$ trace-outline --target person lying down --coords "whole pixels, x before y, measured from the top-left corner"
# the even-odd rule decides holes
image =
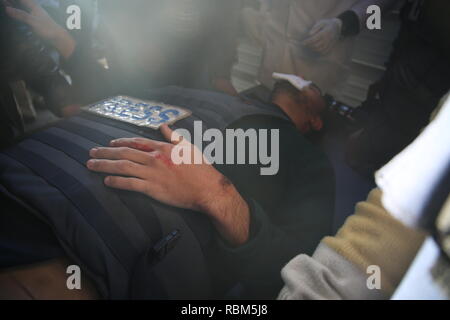
[[[12,275],[28,287],[26,298],[73,298],[164,299],[229,297],[230,291],[239,298],[275,298],[282,287],[281,268],[299,253],[312,254],[321,238],[331,233],[334,211],[334,174],[326,156],[314,147],[303,135],[311,129],[320,129],[319,118],[323,107],[319,91],[309,85],[301,90],[289,80],[282,79],[276,87],[271,103],[245,103],[238,98],[212,92],[171,87],[149,91],[146,97],[138,103],[165,108],[172,106],[177,110],[189,110],[189,115],[172,124],[172,129],[165,124],[158,130],[135,126],[124,120],[134,109],[128,108],[135,100],[124,97],[114,100],[121,111],[107,117],[87,111],[35,133],[11,148],[0,152],[0,192],[3,206],[0,230],[0,245],[2,252],[0,281],[8,282]],[[66,288],[66,273],[44,271],[64,268],[68,265],[79,265],[83,283],[90,282],[73,296]],[[199,149],[211,145],[211,137],[219,138],[223,132],[224,156],[204,158]],[[177,147],[202,160],[199,164],[174,163],[173,152]],[[33,276],[46,278],[47,288],[35,287],[26,280]],[[5,292],[22,298],[25,292],[16,289]],[[184,137],[189,134],[201,142],[194,146]],[[211,162],[221,157],[227,161]],[[233,141],[235,149],[227,148]]]

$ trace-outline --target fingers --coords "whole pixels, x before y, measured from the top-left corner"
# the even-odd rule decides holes
[[[323,23],[319,22],[317,23],[316,23],[310,31],[309,34],[311,36],[317,33],[322,30],[325,26]]]
[[[318,33],[304,40],[303,43],[304,45],[312,47],[313,46],[317,46],[322,40],[322,36]]]
[[[153,140],[142,138],[123,138],[115,140],[114,140],[110,142],[111,147],[126,147],[135,149],[140,150],[146,152],[152,152],[159,149],[164,144],[160,142]]]
[[[31,26],[33,25],[33,16],[28,13],[25,11],[21,10],[11,7],[7,6],[5,10],[6,10],[7,14],[12,18],[27,24]]]
[[[326,26],[325,24],[319,22],[310,30],[309,35],[303,42],[305,45],[312,46],[318,45],[318,43],[322,41],[323,37],[323,33]]]
[[[30,10],[31,11],[35,11],[33,10],[39,9],[41,8],[38,3],[35,2],[35,0],[20,0],[21,5],[25,8]]]
[[[113,188],[129,191],[139,192],[142,193],[146,193],[147,186],[145,181],[140,179],[134,178],[130,178],[111,176],[109,176],[105,178],[104,182],[106,186]]]
[[[305,45],[312,50],[317,52],[319,53],[323,51],[326,45],[323,42],[319,41],[320,42],[310,43],[304,43],[304,45]]]
[[[303,45],[304,45],[315,51],[319,53],[323,53],[326,52],[329,47],[330,41],[322,34],[327,31],[322,30],[321,31],[317,33],[311,37],[303,41]]]
[[[317,52],[321,54],[329,53],[332,48],[333,44],[333,39],[335,36],[335,27],[339,28],[339,24],[331,20],[327,20],[325,21],[320,21],[314,25],[309,34],[309,37],[303,41],[303,45],[304,45]]]
[[[168,142],[172,142],[172,138],[173,130],[167,125],[162,125],[160,129],[161,132],[164,137]]]
[[[62,110],[62,114],[64,118],[72,117],[73,116],[80,113],[81,111],[81,107],[82,106],[78,105],[73,104],[75,105],[70,105],[63,108]]]
[[[87,162],[87,168],[92,171],[97,172],[124,176],[142,178],[146,177],[146,172],[151,169],[142,165],[126,160],[106,160],[92,159]]]
[[[114,148],[95,148],[90,151],[90,156],[95,159],[120,160],[128,160],[140,164],[146,165],[150,165],[154,162],[154,157],[148,152],[144,152],[139,150],[126,147],[118,147]]]
[[[171,143],[176,145],[180,143],[185,140],[184,139],[183,136],[179,134],[175,131],[171,129],[170,128],[168,125],[162,125],[160,129],[161,132],[166,140]]]
[[[328,54],[332,49],[334,45],[334,43],[332,40],[326,39],[321,39],[320,41],[316,43],[312,46],[310,47],[313,49],[317,52],[323,55]]]

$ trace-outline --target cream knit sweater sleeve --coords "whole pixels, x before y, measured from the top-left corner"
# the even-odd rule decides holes
[[[349,217],[336,236],[324,238],[312,257],[301,255],[293,259],[281,272],[286,285],[278,298],[282,299],[372,299],[389,298],[392,294],[410,265],[425,238],[425,234],[409,229],[404,226],[385,211],[381,203],[381,192],[378,188],[369,193],[368,199],[364,202],[357,204],[355,214]],[[381,274],[381,290],[368,290],[366,283],[369,276],[366,272],[368,267],[373,265],[379,266]]]

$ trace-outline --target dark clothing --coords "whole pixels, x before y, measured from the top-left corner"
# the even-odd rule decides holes
[[[51,49],[32,32],[29,26],[15,21],[0,12],[0,121],[1,125],[0,132],[0,145],[2,146],[10,143],[23,134],[24,130],[24,117],[20,109],[20,100],[15,96],[10,84],[19,81],[24,81],[28,90],[32,90],[41,96],[45,102],[46,107],[58,115],[60,115],[62,109],[74,103],[72,95],[72,90],[66,78],[61,74],[56,52]]]
[[[228,128],[280,129],[280,170],[276,176],[260,176],[260,165],[217,165],[218,169],[226,175],[248,201],[251,208],[251,239],[247,244],[237,249],[231,248],[219,238],[216,244],[209,251],[212,271],[216,280],[217,297],[222,297],[235,282],[239,281],[245,288],[245,298],[274,298],[282,287],[280,269],[291,259],[300,253],[311,254],[321,239],[331,232],[334,207],[334,182],[332,170],[325,156],[311,145],[288,121],[266,116],[245,117]],[[9,223],[4,225],[11,228],[2,238],[1,246],[10,248],[8,257],[2,257],[1,266],[9,266],[22,262],[31,262],[54,257],[60,254],[56,247],[54,238],[49,236],[50,230],[24,210],[2,212],[4,217],[13,213],[18,224]],[[23,224],[36,231],[32,233],[23,232]],[[28,256],[29,248],[33,248],[33,256]]]
[[[23,120],[17,108],[12,91],[7,84],[3,84],[5,85],[0,85],[0,146],[4,146],[9,144],[13,142],[15,138],[23,134],[24,128]]]
[[[450,86],[450,41],[447,35],[450,30],[450,24],[446,17],[450,12],[450,3],[446,1],[409,1],[405,6],[402,12],[402,27],[399,35],[394,44],[394,49],[385,73],[381,80],[370,88],[367,100],[358,111],[359,117],[363,119],[363,129],[350,139],[347,156],[350,165],[361,173],[370,175],[389,161],[416,138],[423,127],[427,125],[431,113]]]
[[[53,234],[52,228],[34,216],[25,209],[0,193],[0,200],[2,208],[0,215],[0,269],[32,264],[65,256],[64,251]]]
[[[234,182],[240,192],[248,199],[251,210],[251,239],[242,247],[232,248],[219,240],[220,255],[225,254],[227,268],[220,266],[214,269],[220,273],[216,278],[223,278],[229,270],[233,271],[231,276],[240,280],[244,290],[242,298],[261,299],[275,299],[283,285],[280,272],[284,265],[300,253],[311,255],[324,235],[331,234],[334,211],[334,197],[335,187],[334,174],[327,157],[297,131],[293,124],[279,120],[260,117],[242,120],[231,127],[245,129],[280,129],[280,172],[275,176],[259,176],[259,166],[230,166],[223,168],[223,172]]]

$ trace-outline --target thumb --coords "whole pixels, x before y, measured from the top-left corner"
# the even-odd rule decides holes
[[[169,142],[173,141],[172,140],[172,138],[173,130],[167,125],[165,124],[160,127],[160,130],[164,138]]]
[[[184,138],[183,137],[183,136],[178,133],[170,128],[167,124],[165,124],[161,126],[160,130],[165,139],[169,142],[174,144],[178,144],[182,142]]]

